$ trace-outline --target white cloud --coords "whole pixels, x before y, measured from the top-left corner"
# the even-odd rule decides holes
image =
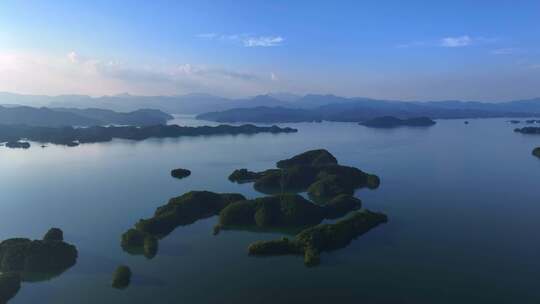
[[[473,39],[467,35],[463,35],[465,36],[454,37],[450,37],[442,38],[440,41],[440,46],[444,47],[448,47],[452,48],[457,47],[463,47],[471,45],[473,41]]]
[[[76,94],[101,95],[116,94],[122,92],[145,95],[161,95],[180,94],[192,92],[205,92],[227,96],[255,95],[271,89],[272,81],[266,76],[268,72],[247,72],[212,66],[185,64],[168,65],[162,64],[131,64],[115,60],[101,60],[80,55],[75,51],[59,56],[47,54],[12,52],[0,51],[0,91],[8,91],[25,93],[54,95],[61,94]]]
[[[73,63],[77,63],[79,61],[79,57],[77,53],[73,51],[72,51],[67,54],[67,56],[69,61]]]
[[[277,76],[274,72],[271,72],[270,75],[270,79],[273,81],[277,81],[279,80]]]
[[[279,46],[283,43],[285,39],[281,36],[258,36],[247,34],[231,34],[227,35],[212,33],[197,34],[196,37],[203,39],[234,42],[241,44],[246,47],[270,47]]]
[[[285,39],[280,36],[261,36],[257,37],[249,37],[243,40],[244,46],[247,47],[270,47],[277,46],[281,45],[284,40]]]
[[[467,35],[461,35],[463,36],[449,37],[445,37],[437,40],[415,41],[400,44],[396,45],[396,48],[404,48],[427,47],[438,47],[451,48],[468,47],[466,46],[485,44],[493,43],[500,40],[496,38],[492,38],[477,36],[479,37],[474,37]]]

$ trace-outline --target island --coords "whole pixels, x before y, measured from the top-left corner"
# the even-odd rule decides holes
[[[387,222],[387,216],[381,213],[372,212],[368,210],[354,212],[354,214],[333,224],[328,224],[320,225],[305,229],[295,236],[293,240],[286,238],[280,240],[266,241],[258,241],[248,246],[248,254],[256,256],[287,255],[303,255],[305,266],[317,266],[320,262],[320,253],[324,251],[329,251],[345,247],[354,239],[381,224]]]
[[[235,202],[229,205],[222,210],[219,215],[219,222],[214,231],[217,232],[223,229],[232,230],[236,229],[247,230],[270,230],[283,229],[291,231],[298,231],[299,228],[303,228],[319,224],[324,219],[332,219],[341,217],[350,212],[361,208],[362,204],[361,200],[346,194],[342,194],[338,195],[321,206],[321,205],[314,204],[297,194],[282,194],[270,196],[262,197],[250,200],[244,200]]]
[[[405,126],[412,127],[428,127],[436,124],[436,122],[431,119],[427,117],[419,117],[403,119],[391,116],[382,116],[384,117],[379,117],[372,119],[359,123],[359,124],[367,127],[378,128],[392,128]]]
[[[58,240],[58,233],[51,232],[46,234],[46,238],[42,240],[32,240],[24,238],[14,238],[2,241],[0,244],[0,271],[5,272],[51,273],[60,273],[74,265],[78,255],[76,247],[61,240]]]
[[[95,126],[82,128],[68,127],[45,127],[21,125],[0,125],[0,142],[16,142],[22,139],[43,143],[49,143],[70,146],[75,146],[82,143],[87,143],[108,142],[114,139],[143,140],[150,138],[173,138],[187,136],[234,135],[246,135],[262,133],[290,133],[297,132],[297,130],[289,127],[282,128],[277,126],[263,127],[247,124],[246,125],[234,126],[228,125],[192,127],[173,125],[158,125],[137,127],[133,126]]]
[[[22,141],[9,141],[5,143],[5,145],[7,148],[18,149],[27,149],[31,147],[30,143]]]
[[[130,229],[121,236],[121,247],[129,253],[136,254],[141,253],[150,258],[156,254],[158,246],[158,240],[173,231],[176,227],[191,224],[200,219],[206,218],[217,215],[226,207],[234,202],[246,200],[243,195],[236,193],[216,193],[208,191],[190,191],[178,197],[171,198],[168,203],[156,209],[153,217],[139,220],[135,225],[135,227]]]
[[[0,106],[0,121],[6,125],[22,125],[48,127],[82,126],[119,125],[146,126],[164,124],[175,117],[159,110],[147,109],[141,109],[130,112],[117,112],[110,110],[94,108],[81,109],[73,108],[56,108],[20,106],[12,106],[8,107]]]
[[[540,158],[540,147],[535,147],[537,148],[533,149],[532,154],[537,157]]]
[[[378,187],[380,183],[379,178],[375,175],[364,172],[357,168],[340,165],[337,160],[331,153],[324,149],[317,149],[304,152],[287,159],[281,160],[275,164],[278,169],[270,169],[259,172],[253,172],[246,169],[241,169],[235,170],[229,177],[230,181],[242,183],[253,182],[256,190],[262,193],[269,194],[276,194],[286,192],[300,192],[307,191],[312,199],[316,201],[324,201],[330,199],[339,194],[353,194],[356,189],[364,187],[374,189]]]
[[[186,169],[180,168],[176,168],[178,169],[173,169],[171,172],[171,176],[175,178],[181,179],[187,177],[191,175],[191,171]]]
[[[21,286],[21,278],[19,274],[15,273],[11,273],[0,273],[0,303],[6,303],[17,294]]]
[[[118,267],[117,268],[113,274],[112,287],[116,288],[117,289],[124,289],[128,287],[130,283],[131,279],[132,273],[129,267],[124,265]]]
[[[540,134],[540,127],[521,127],[523,128],[518,128],[514,129],[514,132],[518,133],[527,134]]]
[[[46,280],[59,275],[69,268],[75,265],[78,255],[76,247],[63,241],[63,231],[57,228],[51,228],[45,235],[42,240],[32,240],[25,238],[12,238],[0,242],[0,303],[5,303],[15,295],[20,288],[21,281],[26,281],[33,282],[42,280]]]

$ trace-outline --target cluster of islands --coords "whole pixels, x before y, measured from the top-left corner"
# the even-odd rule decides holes
[[[374,189],[379,186],[381,180],[375,175],[366,173],[357,168],[338,164],[337,159],[327,151],[322,149],[308,151],[276,163],[277,168],[258,172],[241,169],[235,170],[229,177],[230,181],[240,183],[253,183],[255,189],[267,195],[249,200],[240,193],[217,193],[209,191],[191,191],[170,199],[167,204],[157,208],[152,217],[141,219],[121,236],[121,246],[126,252],[152,258],[156,255],[159,245],[159,241],[178,227],[191,224],[198,220],[218,215],[218,222],[214,228],[214,235],[223,230],[276,231],[286,231],[295,235],[293,239],[284,238],[271,241],[260,241],[248,245],[248,254],[257,256],[280,255],[303,255],[305,266],[314,266],[320,264],[320,253],[345,247],[354,239],[380,224],[387,222],[387,215],[363,209],[361,200],[353,196],[355,190],[364,187]],[[334,223],[320,224],[326,219],[338,219]],[[308,199],[298,193],[307,192]]]
[[[265,133],[292,133],[298,130],[287,127],[283,128],[276,126],[263,127],[247,124],[238,126],[226,125],[192,127],[173,125],[133,126],[108,126],[76,127],[45,127],[21,125],[0,125],[0,142],[6,142],[6,147],[15,148],[27,148],[31,145],[27,141],[32,141],[42,143],[50,143],[59,145],[74,146],[84,143],[89,143],[108,142],[114,139],[123,139],[140,141],[150,138],[172,138],[186,136],[234,135]]]
[[[213,232],[216,236],[221,230],[238,230],[282,232],[293,237],[267,241],[258,241],[247,245],[248,254],[254,256],[289,255],[302,255],[306,266],[315,266],[320,264],[320,253],[345,247],[354,239],[388,220],[385,214],[363,209],[361,200],[354,196],[355,190],[365,187],[371,189],[379,188],[380,181],[378,177],[356,168],[339,164],[336,158],[326,150],[320,149],[305,152],[276,163],[276,168],[257,172],[239,168],[230,174],[229,181],[239,183],[253,183],[253,187],[265,195],[257,198],[249,199],[238,193],[217,193],[209,191],[191,191],[170,199],[165,205],[158,207],[151,217],[140,220],[119,237],[121,248],[128,253],[152,259],[158,253],[159,241],[178,227],[191,224],[201,219],[217,216],[218,220]],[[0,303],[5,303],[21,289],[21,282],[46,280],[59,275],[76,263],[78,253],[75,246],[64,241],[63,232],[58,228],[51,228],[40,241],[23,238],[12,238],[0,242]],[[119,265],[112,275],[112,287],[119,289],[127,288],[130,284],[132,273],[128,265]],[[179,168],[171,171],[171,177],[184,178],[191,174],[190,170]],[[326,220],[336,220],[331,223],[321,223]],[[304,197],[298,193],[308,193]]]

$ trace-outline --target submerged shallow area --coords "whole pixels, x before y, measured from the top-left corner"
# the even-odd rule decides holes
[[[72,148],[50,145],[45,150],[34,144],[27,150],[0,148],[0,185],[0,239],[22,236],[34,239],[43,237],[43,232],[53,226],[63,228],[65,239],[77,246],[79,255],[77,264],[58,277],[35,283],[23,282],[20,291],[9,303],[149,303],[157,300],[161,303],[214,303],[235,302],[272,303],[288,301],[323,303],[339,298],[341,303],[357,303],[361,300],[373,303],[539,303],[540,297],[536,282],[540,269],[538,231],[540,162],[529,154],[538,144],[538,138],[513,132],[514,125],[506,123],[506,119],[481,119],[465,125],[462,120],[440,120],[431,128],[371,129],[351,123],[307,123],[284,125],[299,129],[299,133],[200,137],[136,141],[116,140],[107,143],[85,144]],[[142,217],[149,215],[170,198],[192,190],[241,193],[248,198],[260,197],[251,184],[232,184],[227,178],[237,167],[260,171],[274,167],[275,161],[315,148],[327,148],[342,163],[376,173],[382,181],[377,191],[363,190],[355,192],[367,209],[388,214],[391,220],[354,241],[346,248],[321,254],[321,265],[316,268],[305,268],[302,256],[252,257],[247,255],[247,246],[255,241],[280,239],[284,233],[224,230],[214,237],[212,231],[219,218],[211,217],[176,229],[159,243],[159,251],[153,259],[127,253],[119,246],[120,236]],[[111,276],[117,265],[129,265],[133,274],[129,288],[122,290],[111,288]],[[193,171],[189,179],[171,179],[170,170],[180,164]],[[207,124],[180,117],[175,123]]]

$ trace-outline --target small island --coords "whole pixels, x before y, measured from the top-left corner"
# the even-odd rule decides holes
[[[24,238],[14,238],[2,241],[0,244],[0,271],[5,272],[48,273],[60,273],[74,265],[78,255],[76,247],[63,241],[58,239],[59,235],[58,232],[48,232],[43,240],[32,240]]]
[[[302,231],[292,240],[285,238],[279,240],[255,242],[248,247],[248,254],[256,256],[287,255],[304,255],[304,262],[306,266],[317,266],[320,262],[320,253],[324,251],[329,251],[345,247],[355,238],[367,232],[380,224],[387,222],[387,216],[381,213],[372,212],[368,210],[358,211],[349,217],[341,220],[333,224],[327,224],[315,226]]]
[[[171,176],[175,178],[180,179],[187,177],[191,175],[191,171],[186,169],[180,168],[176,168],[178,169],[173,169],[171,172]]]
[[[63,232],[58,228],[51,228],[45,235],[42,240],[32,240],[24,238],[12,238],[0,242],[0,303],[5,303],[14,296],[19,290],[21,285],[21,281],[37,281],[45,279],[49,279],[60,274],[75,264],[77,259],[78,253],[76,247],[63,241]]]
[[[540,127],[525,127],[521,128],[518,128],[514,129],[514,132],[518,133],[527,134],[540,134]]]
[[[533,149],[532,154],[537,157],[540,158],[540,147],[535,147],[537,148]]]
[[[403,119],[391,116],[382,116],[384,117],[379,117],[359,123],[359,124],[367,127],[378,128],[392,128],[405,126],[412,127],[428,127],[436,124],[435,121],[427,117],[419,117]]]
[[[269,194],[275,194],[287,192],[299,192],[308,191],[310,198],[316,201],[322,201],[330,199],[339,194],[353,194],[356,189],[364,187],[374,189],[378,187],[380,183],[379,178],[375,175],[363,172],[359,169],[352,167],[340,165],[335,157],[329,151],[322,149],[311,150],[277,162],[275,166],[279,169],[270,169],[259,172],[253,172],[246,169],[240,169],[236,170],[229,176],[229,180],[240,183],[253,182],[256,190],[262,193]]]
[[[5,143],[5,145],[7,148],[16,149],[27,149],[31,147],[30,143],[22,141],[9,141]]]
[[[130,283],[131,279],[132,273],[129,267],[124,265],[118,267],[117,268],[113,274],[112,287],[116,288],[117,289],[124,289],[128,287]]]

